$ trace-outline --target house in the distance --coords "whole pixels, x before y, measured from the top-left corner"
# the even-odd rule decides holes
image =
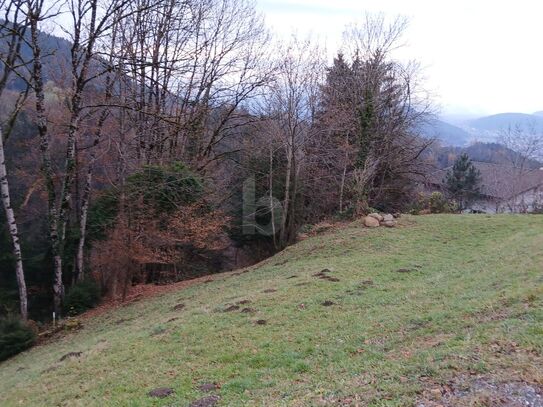
[[[508,165],[473,161],[473,164],[481,173],[480,197],[474,200],[467,211],[490,213],[526,213],[543,211],[543,169],[522,169]],[[445,176],[452,167],[430,173],[424,184],[424,192],[431,192],[438,191],[446,193]]]

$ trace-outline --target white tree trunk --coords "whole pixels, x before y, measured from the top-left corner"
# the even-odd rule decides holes
[[[343,204],[344,188],[346,176],[347,165],[347,161],[345,161],[345,164],[343,169],[340,187],[339,206],[339,212],[342,213],[343,213]]]
[[[5,158],[2,132],[0,128],[0,192],[2,201],[5,211],[10,234],[13,246],[13,254],[16,264],[16,276],[19,290],[20,310],[21,316],[25,321],[28,317],[27,306],[27,293],[22,258],[21,249],[19,241],[18,230],[14,212],[12,206],[11,208],[9,185],[7,177],[7,172],[5,162]]]
[[[64,292],[64,288],[62,280],[62,269],[61,244],[58,233],[58,227],[59,217],[57,209],[53,166],[49,150],[49,138],[45,105],[45,95],[41,56],[41,50],[38,38],[39,33],[38,26],[40,19],[41,8],[40,10],[32,10],[30,21],[31,43],[33,54],[33,60],[32,83],[35,95],[36,111],[36,122],[40,139],[40,149],[42,157],[42,169],[47,190],[48,204],[48,212],[49,234],[51,246],[51,251],[54,261],[54,281],[53,285],[54,301],[54,310],[58,318],[61,312],[61,308]]]
[[[80,235],[78,244],[78,248],[76,258],[76,281],[81,281],[84,276],[84,272],[83,268],[84,262],[84,250],[86,237],[86,233],[87,221],[90,198],[90,192],[92,184],[92,173],[93,163],[91,163],[87,172],[86,182],[83,195],[83,199],[80,218]]]
[[[287,142],[287,161],[285,177],[284,196],[282,217],[281,221],[280,242],[281,247],[285,247],[287,239],[287,218],[289,213],[291,182],[292,174],[293,152],[293,136],[292,139]]]
[[[275,222],[276,222],[275,215],[275,203],[273,195],[273,147],[270,141],[269,164],[269,186],[270,208],[272,234],[274,245],[277,249],[277,240]]]

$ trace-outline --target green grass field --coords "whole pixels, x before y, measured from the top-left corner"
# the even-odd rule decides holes
[[[208,395],[197,388],[201,383],[218,383],[219,406],[321,406],[334,405],[409,406],[426,399],[426,406],[435,404],[459,383],[471,383],[475,378],[498,383],[518,382],[543,385],[543,216],[430,215],[416,217],[404,216],[396,229],[364,229],[356,222],[345,228],[302,241],[242,274],[218,274],[213,281],[131,304],[101,316],[85,320],[84,328],[50,343],[32,349],[0,364],[0,406],[186,406]],[[469,396],[451,405],[484,405],[492,396]],[[176,393],[162,399],[148,397],[148,391],[158,387],[171,387]],[[69,352],[81,352],[81,356],[60,359]],[[172,310],[180,302],[186,306],[180,310]]]

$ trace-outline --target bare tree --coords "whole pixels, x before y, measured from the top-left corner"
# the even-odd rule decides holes
[[[37,120],[43,164],[43,170],[47,185],[49,216],[49,232],[54,263],[54,309],[60,315],[62,299],[64,294],[62,260],[68,218],[72,204],[72,194],[73,184],[76,174],[76,144],[82,116],[84,110],[83,97],[86,88],[101,75],[93,64],[97,57],[95,49],[97,42],[111,30],[115,20],[124,16],[122,10],[128,2],[121,0],[102,2],[96,0],[86,1],[80,0],[68,2],[67,4],[56,4],[60,11],[66,8],[71,17],[72,26],[68,32],[71,36],[72,43],[70,64],[71,70],[70,80],[68,130],[65,136],[66,148],[64,171],[61,178],[61,186],[58,197],[54,182],[54,174],[49,151],[50,136],[47,124],[47,113],[45,109],[44,76],[42,66],[42,51],[39,39],[41,23],[52,11],[44,8],[46,4],[43,0],[28,0],[27,5],[27,13],[30,23],[33,58],[32,86],[35,94]]]
[[[161,163],[167,160],[182,159],[201,170],[226,154],[224,147],[228,138],[236,134],[236,130],[250,119],[243,107],[268,81],[268,71],[262,68],[266,49],[264,45],[268,37],[261,18],[256,12],[252,3],[246,0],[178,1],[166,1],[156,5],[145,12],[139,11],[146,0],[131,4],[135,11],[120,27],[118,58],[125,67],[126,88],[123,97],[125,105],[131,110],[134,121],[134,146],[137,160],[140,164]]]
[[[0,22],[0,41],[5,42],[8,46],[0,51],[0,99],[3,94],[10,79],[14,76],[25,75],[24,69],[28,61],[23,60],[20,51],[25,42],[25,36],[28,21],[21,7],[21,2],[10,0],[0,0],[0,9],[3,13],[3,18]],[[9,185],[4,146],[4,123],[0,123],[0,195],[6,215],[9,231],[13,246],[12,250],[15,261],[15,269],[19,292],[20,314],[25,321],[28,317],[28,300],[19,234],[16,218],[11,202],[10,186]],[[20,94],[15,106],[8,119],[7,126],[6,140],[28,94],[27,88]]]
[[[526,212],[529,206],[523,199],[523,197],[517,198],[517,196],[526,190],[530,184],[530,178],[534,176],[538,177],[541,171],[539,163],[543,158],[543,131],[537,128],[535,124],[516,124],[505,129],[500,132],[499,142],[512,151],[507,153],[506,160],[510,163],[510,168],[504,169],[507,173],[508,178],[513,181],[505,185],[500,185],[500,190],[509,198],[505,205],[512,211]]]
[[[321,84],[324,63],[322,53],[318,47],[313,46],[309,40],[301,41],[294,38],[291,43],[276,52],[283,57],[278,61],[275,79],[268,93],[264,96],[263,113],[269,118],[262,124],[262,129],[275,147],[270,147],[270,197],[272,192],[273,154],[280,155],[285,161],[281,182],[283,186],[282,199],[282,213],[279,222],[279,230],[278,247],[284,247],[295,239],[297,222],[296,215],[297,205],[308,153],[307,149],[310,145],[314,129],[312,125],[317,108],[319,88]],[[270,214],[275,213],[274,208],[270,206]]]
[[[540,161],[543,157],[543,131],[534,125],[523,125],[517,124],[501,131],[499,137],[499,142],[516,153],[510,154],[508,158],[512,166],[524,170],[530,166],[530,161]]]

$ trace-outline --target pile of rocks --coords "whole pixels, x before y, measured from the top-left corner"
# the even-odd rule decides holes
[[[363,222],[365,226],[371,228],[375,228],[380,226],[391,227],[395,227],[397,224],[397,220],[398,215],[386,214],[382,215],[378,213],[371,213],[364,218]]]

